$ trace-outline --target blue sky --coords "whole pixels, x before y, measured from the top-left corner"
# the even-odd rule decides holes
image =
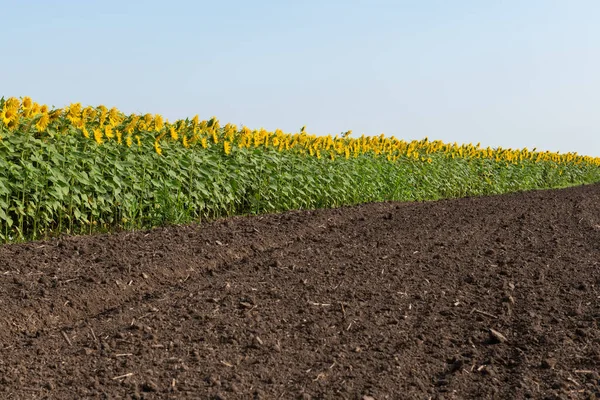
[[[94,105],[116,106],[125,112],[160,113],[171,120],[199,115],[203,118],[217,117],[223,122],[295,133],[305,124],[309,133],[324,134],[353,130],[354,136],[386,134],[405,139],[428,138],[460,143],[479,142],[484,146],[523,147],[600,156],[600,3],[596,0],[446,0],[194,1],[64,1],[0,1],[2,11],[0,27],[0,96],[31,96],[35,101],[61,107],[72,102]]]

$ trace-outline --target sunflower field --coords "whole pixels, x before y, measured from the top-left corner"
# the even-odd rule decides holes
[[[216,118],[201,120],[197,117],[169,122],[159,114],[127,115],[115,108],[83,106],[77,102],[64,108],[50,108],[25,98],[0,99],[0,241],[7,242],[46,238],[60,234],[74,234],[145,228],[166,224],[188,223],[228,216],[339,206],[378,201],[411,201],[494,194],[525,190],[564,187],[600,181],[600,159],[571,153],[562,154],[524,149],[483,148],[478,144],[453,144],[430,140],[406,141],[383,135],[353,138],[350,131],[332,137],[311,135],[303,127],[297,134],[220,124]]]

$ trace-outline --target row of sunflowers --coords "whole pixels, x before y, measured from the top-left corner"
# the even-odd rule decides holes
[[[297,132],[270,131],[220,123],[215,117],[203,121],[197,116],[170,122],[158,114],[125,114],[116,108],[84,106],[77,102],[60,109],[41,105],[28,97],[18,98],[0,99],[0,241],[8,242],[44,238],[57,235],[144,228],[171,223],[186,223],[233,215],[331,207],[377,201],[408,201],[506,193],[512,191],[562,187],[600,181],[600,158],[535,150],[493,148],[470,144],[446,143],[427,139],[407,141],[383,135],[354,137],[350,131],[324,136],[309,134],[304,127]]]

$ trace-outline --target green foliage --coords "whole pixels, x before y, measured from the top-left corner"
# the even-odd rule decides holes
[[[74,134],[58,134],[42,139],[33,134],[4,135],[0,143],[0,241],[9,242],[45,238],[61,234],[76,234],[123,229],[141,229],[159,225],[195,222],[232,215],[278,212],[293,209],[310,209],[390,200],[401,201],[432,200],[455,197],[486,195],[526,190],[572,186],[600,181],[600,167],[583,163],[567,165],[544,161],[524,160],[516,163],[485,158],[451,157],[443,152],[429,154],[430,163],[421,158],[403,156],[393,161],[369,152],[355,157],[312,157],[296,152],[280,152],[273,148],[234,147],[230,155],[226,155],[222,146],[188,148],[167,142],[162,145],[163,154],[159,156],[149,142],[130,148],[112,141],[99,146],[95,142]]]

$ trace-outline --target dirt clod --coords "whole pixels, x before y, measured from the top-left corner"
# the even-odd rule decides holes
[[[159,389],[157,384],[152,381],[149,381],[142,384],[142,391],[147,392],[157,392]]]
[[[546,359],[542,360],[541,367],[543,368],[550,369],[554,369],[557,363],[557,360],[553,358],[544,358]]]

